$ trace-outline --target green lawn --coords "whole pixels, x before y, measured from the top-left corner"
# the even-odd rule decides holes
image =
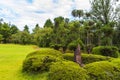
[[[38,49],[35,48],[35,46],[31,45],[24,46],[22,45],[6,44],[0,44],[0,80],[46,80],[46,77],[47,73],[35,75],[29,75],[24,73],[24,75],[21,71],[22,67],[22,63],[25,58],[28,53],[29,55],[29,53],[34,51]]]

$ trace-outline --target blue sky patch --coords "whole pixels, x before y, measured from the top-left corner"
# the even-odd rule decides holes
[[[33,0],[27,0],[28,3],[33,3]]]

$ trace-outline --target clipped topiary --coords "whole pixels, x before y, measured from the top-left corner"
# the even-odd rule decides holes
[[[51,64],[49,75],[49,80],[87,80],[88,76],[86,70],[82,68],[77,64],[73,62],[69,61],[64,62],[66,61],[62,62],[57,62],[52,65]]]
[[[99,61],[108,61],[112,59],[111,57],[107,57],[99,55],[87,54],[82,54],[82,60],[83,64],[86,64]],[[70,53],[65,53],[67,54],[63,54],[63,58],[70,61],[74,61],[74,54]]]
[[[89,77],[90,75],[89,80],[120,80],[120,78],[118,76],[119,72],[120,74],[118,67],[117,67],[112,63],[106,61],[102,61],[100,62],[96,62],[85,65],[85,67],[83,67],[87,70]]]
[[[63,54],[58,51],[51,49],[44,49],[42,50],[41,50],[28,54],[26,58],[23,63],[23,71],[28,72],[36,72],[34,73],[38,72],[49,71],[49,68],[52,63],[55,62],[63,60],[62,55]]]
[[[113,46],[97,46],[99,47],[94,47],[92,51],[93,54],[97,54],[105,56],[108,56],[116,58],[119,56],[118,48]]]
[[[82,50],[84,49],[84,45],[82,41],[79,39],[77,40],[75,40],[70,43],[69,42],[68,48],[71,50],[75,51],[75,50],[79,43]]]
[[[36,55],[34,56],[39,55],[51,55],[57,57],[61,57],[62,59],[62,53],[59,51],[52,49],[48,48],[45,48],[41,49],[37,51],[31,53],[26,56],[29,57]]]

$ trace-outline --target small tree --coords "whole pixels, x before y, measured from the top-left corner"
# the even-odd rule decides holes
[[[80,66],[84,66],[82,65],[81,54],[81,50],[80,45],[83,49],[84,46],[81,40],[79,39],[77,40],[76,40],[72,42],[68,45],[69,49],[74,51],[74,61],[80,65]]]

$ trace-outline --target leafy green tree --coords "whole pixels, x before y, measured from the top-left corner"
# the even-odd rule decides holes
[[[31,42],[31,36],[28,32],[24,31],[22,31],[21,34],[20,41],[21,39],[20,43],[25,45],[26,44],[30,44]]]
[[[55,48],[55,49],[59,49],[61,46],[61,34],[62,36],[61,32],[61,28],[64,27],[64,17],[59,16],[59,17],[54,18],[54,22],[53,33],[51,35],[51,40],[52,38],[51,42],[51,46]]]
[[[50,41],[51,43],[50,38],[52,36],[50,36],[53,30],[51,30],[53,29],[49,27],[41,28],[40,28],[36,26],[32,35],[33,41],[35,44],[41,47],[50,47]]]
[[[74,18],[78,17],[77,10],[75,8],[71,13],[73,17],[76,17]]]
[[[11,35],[10,31],[10,27],[8,23],[3,23],[1,27],[0,28],[0,33],[3,37],[3,43],[8,43]]]
[[[44,27],[49,27],[53,28],[53,24],[51,20],[49,19],[47,19],[44,25]]]
[[[31,36],[28,32],[24,31],[21,31],[17,32],[17,33],[12,35],[11,38],[11,42],[14,43],[18,44],[22,44],[26,45],[27,44],[31,44],[31,39],[32,41]]]
[[[99,21],[100,21],[104,24],[109,24],[109,22],[114,21],[116,16],[115,7],[113,7],[117,4],[114,4],[118,1],[114,0],[90,0],[92,10],[91,10],[93,18]]]
[[[10,28],[10,33],[13,34],[17,33],[19,30],[17,27],[18,26],[12,25]]]
[[[24,27],[24,30],[22,31],[25,31],[29,33],[31,32],[29,32],[29,28],[26,24]]]
[[[77,17],[79,17],[79,21],[80,19],[84,14],[83,10],[77,10]]]
[[[33,33],[37,33],[38,32],[40,28],[39,24],[36,24],[34,30],[33,28]]]
[[[82,18],[84,14],[83,10],[80,10],[74,9],[71,13],[73,17],[77,18],[78,17],[80,21],[81,16]]]

